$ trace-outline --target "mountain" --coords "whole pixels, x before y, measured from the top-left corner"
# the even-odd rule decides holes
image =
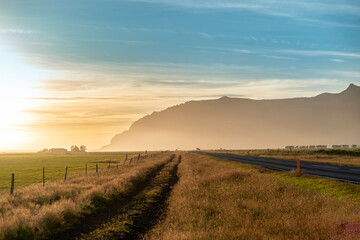
[[[327,145],[338,144],[360,144],[360,87],[352,84],[344,91],[336,94],[324,93],[314,97],[273,100],[258,100],[224,97],[213,100],[190,101],[144,117],[133,123],[129,130],[115,136],[111,141],[110,145],[104,146],[101,150],[154,150],[177,149],[216,149],[220,148],[231,149],[264,148],[276,148],[288,145],[312,145],[323,144]]]

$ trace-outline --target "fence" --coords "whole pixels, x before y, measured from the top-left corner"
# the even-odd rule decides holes
[[[90,172],[96,174],[105,173],[107,172],[103,170],[108,170],[112,168],[118,169],[126,165],[135,164],[139,162],[139,160],[144,159],[149,157],[153,157],[156,155],[142,155],[138,154],[137,156],[128,158],[127,154],[124,160],[112,159],[106,159],[93,162],[84,163],[83,167],[75,166],[66,166],[62,168],[58,168],[44,167],[41,169],[31,169],[31,175],[30,172],[22,172],[10,173],[8,178],[4,177],[0,178],[0,185],[1,183],[0,189],[1,193],[7,192],[7,189],[12,195],[18,186],[19,187],[34,184],[42,184],[44,187],[48,181],[51,181],[63,179],[66,182],[71,177],[82,175],[87,176]]]

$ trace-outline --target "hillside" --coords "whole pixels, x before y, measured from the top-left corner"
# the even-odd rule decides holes
[[[202,148],[207,149],[224,148],[231,149],[254,148],[275,148],[287,145],[336,144],[360,144],[360,87],[352,84],[345,91],[336,94],[324,93],[314,97],[273,100],[258,100],[223,97],[219,99],[187,102],[144,117],[133,123],[129,130],[115,136],[109,145],[103,147],[102,150],[142,150],[189,149]]]

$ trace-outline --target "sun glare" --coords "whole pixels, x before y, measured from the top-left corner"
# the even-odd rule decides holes
[[[40,79],[45,76],[43,71],[27,65],[25,61],[7,48],[0,45],[0,103],[1,107],[0,120],[0,150],[9,150],[23,146],[24,143],[29,141],[28,133],[24,129],[24,125],[30,120],[28,115],[24,111],[33,107],[34,107],[35,102],[28,99],[36,96],[36,89],[33,87],[36,80]]]

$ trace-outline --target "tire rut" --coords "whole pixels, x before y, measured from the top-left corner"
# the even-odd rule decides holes
[[[62,232],[56,234],[48,238],[49,240],[80,239],[82,238],[82,236],[87,234],[102,226],[104,222],[108,221],[124,210],[122,209],[132,202],[134,198],[146,188],[151,182],[162,170],[167,164],[173,161],[174,157],[173,155],[168,161],[160,165],[151,172],[146,178],[143,183],[137,186],[130,192],[125,196],[113,201],[106,206],[106,208],[99,209],[92,213],[81,218],[78,223],[74,225]]]
[[[150,183],[146,189],[136,197],[134,201],[125,207],[123,213],[113,219],[96,232],[96,231],[88,236],[84,236],[85,239],[123,239],[130,240],[141,239],[153,226],[157,224],[161,217],[165,215],[168,203],[167,201],[174,185],[178,182],[179,178],[177,173],[178,171],[178,166],[181,161],[181,155],[175,163],[168,163],[172,167],[165,182],[162,182],[160,174],[156,177],[160,179],[153,178],[153,183]],[[149,200],[149,197],[146,197],[150,192],[159,187],[160,185],[161,189],[154,199]],[[166,171],[166,168],[162,171]]]

